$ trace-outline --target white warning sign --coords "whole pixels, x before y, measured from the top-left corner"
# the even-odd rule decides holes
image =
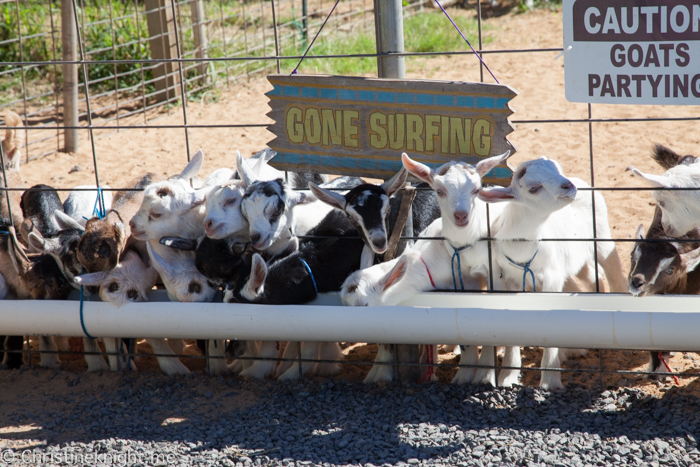
[[[700,105],[700,0],[565,0],[563,8],[565,64],[565,87],[567,100],[574,102],[621,104],[651,104]]]

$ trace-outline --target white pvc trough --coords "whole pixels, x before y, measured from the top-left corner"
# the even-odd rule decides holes
[[[119,309],[99,301],[85,301],[84,306],[84,322],[89,333],[96,337],[126,337],[361,342],[408,344],[428,344],[522,345],[585,348],[700,351],[700,298],[692,296],[657,296],[637,298],[628,295],[554,294],[484,294],[422,293],[407,299],[402,306],[372,307],[344,307],[336,294],[324,294],[310,304],[278,306],[213,303],[170,303],[163,291],[151,293],[149,302],[128,304]],[[79,315],[79,302],[75,300],[56,301],[0,300],[0,335],[46,335],[83,336]]]

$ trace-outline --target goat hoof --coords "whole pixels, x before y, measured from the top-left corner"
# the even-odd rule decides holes
[[[502,370],[499,376],[499,386],[509,388],[515,385],[519,384],[519,371],[515,370]]]

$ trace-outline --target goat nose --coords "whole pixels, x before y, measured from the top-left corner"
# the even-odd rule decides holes
[[[564,182],[561,186],[562,189],[567,190],[571,190],[573,188],[573,184],[569,182],[565,183]]]
[[[210,220],[205,223],[205,227],[208,231],[209,230],[213,227],[213,222],[214,221]]]
[[[259,241],[261,237],[260,233],[255,233],[251,235],[251,242],[255,244],[255,243],[259,242]]]
[[[458,224],[462,224],[466,223],[468,216],[468,212],[464,211],[455,211],[454,213],[454,217]]]
[[[135,229],[135,224],[132,218],[129,222],[130,229]]]
[[[632,286],[636,289],[637,289],[641,288],[644,284],[644,280],[642,278],[638,277],[634,277],[631,282],[632,282]]]

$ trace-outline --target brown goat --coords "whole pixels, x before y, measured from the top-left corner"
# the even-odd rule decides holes
[[[24,184],[19,169],[21,155],[20,150],[23,140],[21,131],[13,129],[6,129],[4,140],[2,142],[2,152],[5,164],[5,172],[7,179],[7,184],[0,175],[0,188],[23,188]],[[22,192],[18,191],[9,191],[10,203],[14,224],[18,229],[23,221],[22,211],[20,205]],[[18,114],[8,110],[5,117],[5,126],[21,126],[24,124]],[[9,218],[9,210],[7,205],[7,201],[4,190],[0,194],[0,217]]]
[[[640,241],[636,242],[631,254],[631,266],[628,278],[630,293],[635,296],[640,296],[666,294],[688,294],[693,295],[700,294],[700,269],[695,269],[700,263],[700,230],[696,229],[691,231],[683,237],[673,238],[666,235],[661,224],[661,209],[657,206],[655,210],[653,221],[646,234],[646,240],[670,240],[656,242]],[[666,368],[661,361],[658,351],[651,351],[649,371],[660,372],[667,372]],[[636,236],[637,240],[644,240],[642,224],[637,229]],[[670,357],[670,352],[662,352],[667,362]],[[699,242],[677,241],[671,240],[695,240]]]
[[[4,278],[11,297],[18,299],[39,299],[62,300],[67,298],[72,288],[51,255],[45,254],[27,256],[18,242],[14,230],[4,218],[0,224],[9,231],[10,235],[0,237],[0,273]],[[19,336],[5,336],[4,343],[4,350],[22,350],[23,338]],[[41,365],[45,367],[58,368],[60,362],[56,354],[41,353]],[[6,353],[3,362],[13,369],[20,366],[22,362],[22,354],[14,353]],[[40,351],[56,351],[57,347],[52,337],[42,336],[40,340]]]
[[[127,191],[117,192],[113,198],[112,208],[103,219],[92,218],[87,221],[84,233],[78,245],[77,258],[88,273],[108,271],[116,267],[119,260],[127,246],[135,242],[131,237],[131,231],[129,221],[139,209],[143,201],[144,195],[142,189],[157,180],[154,174],[150,173],[139,177],[127,184],[129,188],[137,189],[140,191]]]

